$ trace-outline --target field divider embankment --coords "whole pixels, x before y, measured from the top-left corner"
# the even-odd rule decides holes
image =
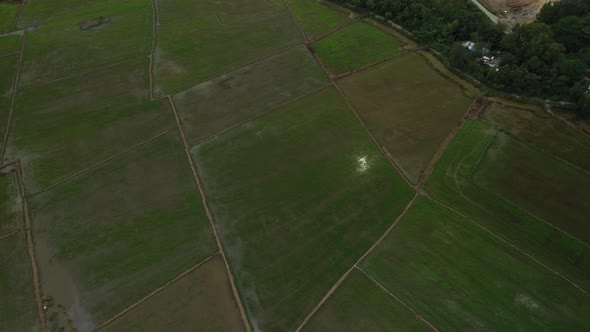
[[[43,309],[41,285],[35,250],[35,245],[32,232],[32,224],[30,218],[25,185],[24,185],[22,165],[18,161],[16,169],[18,189],[22,201],[23,221],[23,225],[26,232],[28,254],[30,256],[32,272],[34,293],[38,311],[38,315],[40,326],[40,332],[47,332],[45,313]]]
[[[288,46],[273,53],[262,57],[245,64],[235,67],[225,72],[213,76],[197,82],[188,86],[175,90],[171,92],[154,98],[152,101],[166,99],[174,95],[190,89],[194,87],[207,82],[221,77],[229,74],[233,72],[247,67],[263,61],[277,55],[291,50],[296,47],[301,46],[306,44],[304,43],[299,43],[292,45]]]
[[[444,153],[468,120],[476,117],[478,113],[484,109],[490,102],[486,99],[481,97],[477,97],[462,116],[457,125],[447,136],[439,146],[429,163],[422,173],[418,181],[418,187],[420,191],[422,189],[432,174],[436,165]]]
[[[417,192],[398,217],[394,221],[386,230],[357,260],[336,282],[328,291],[320,301],[316,305],[295,330],[296,332],[300,332],[303,328],[315,314],[320,308],[331,296],[338,288],[350,274],[355,268],[357,268],[361,261],[367,257],[389,234],[401,220],[407,212],[413,205],[419,195]]]
[[[432,198],[428,195],[426,195],[429,199],[441,206],[453,212],[469,221],[510,247],[516,250],[535,262],[539,264],[554,274],[557,275],[566,281],[586,295],[590,297],[590,293],[565,276],[559,272],[555,270],[541,261],[500,236],[494,232],[483,226],[469,217],[448,205],[436,199]]]
[[[288,2],[288,0],[284,0],[284,3],[291,18],[293,22],[296,26],[301,34],[306,43],[309,42],[309,38],[301,27],[299,23],[296,19],[293,13],[290,5]]]
[[[297,101],[322,90],[328,88],[332,86],[331,83],[321,87],[305,93],[304,94],[281,103],[247,119],[233,125],[216,133],[210,135],[196,142],[194,145],[198,145],[215,138],[247,123],[263,116],[267,114],[283,107],[289,104]]]
[[[154,55],[157,43],[158,35],[159,17],[159,13],[157,4],[157,0],[151,0],[152,6],[152,40],[149,58],[149,84],[150,100],[155,102],[154,91],[154,65],[155,67],[154,60]]]
[[[382,146],[379,143],[370,131],[358,113],[348,99],[334,80],[333,81],[334,85],[340,94],[347,104],[349,108],[353,113],[363,128],[364,128],[368,135],[386,159],[408,185],[412,188],[417,191],[418,189],[415,184],[412,183],[402,170],[392,159]]]
[[[177,125],[183,144],[188,163],[193,174],[193,177],[199,191],[204,209],[213,232],[214,237],[225,266],[227,275],[233,292],[236,303],[238,306],[246,331],[251,332],[251,327],[243,304],[239,293],[237,289],[235,280],[224,251],[224,248],[215,225],[212,214],[209,208],[203,187],[200,180],[196,166],[191,155],[187,139],[181,124],[180,118],[177,111],[172,97],[169,94],[168,98],[172,111],[176,120]]]
[[[14,29],[18,29],[18,25],[19,23],[27,3],[27,1],[25,0],[21,0],[22,2],[16,17],[15,17],[13,25]]]
[[[106,163],[122,156],[129,152],[134,150],[157,139],[162,136],[176,129],[175,127],[171,127],[146,140],[139,143],[123,151],[111,156],[88,167],[72,175],[66,177],[52,184],[47,187],[29,195],[28,197],[31,198],[42,193],[73,179]]]
[[[129,59],[116,63],[101,67],[82,72],[59,78],[50,81],[24,87],[27,89],[30,89],[50,85],[62,81],[81,76],[97,72],[115,67],[145,59],[145,56],[142,56]]]
[[[18,55],[22,52],[18,51],[15,51],[17,52],[8,53],[4,54],[0,54],[0,58],[13,56]]]
[[[350,26],[361,21],[363,17],[359,15],[359,17],[352,19],[351,19],[345,23],[339,25],[320,35],[313,38],[307,41],[311,44],[316,43],[328,37],[333,34]]]
[[[335,75],[334,76],[334,80],[338,80],[362,71],[366,70],[384,63],[399,57],[407,53],[414,52],[424,49],[422,48],[413,48],[411,49],[405,49],[400,52],[393,55],[384,59],[378,61],[361,67],[360,68],[351,70],[341,74]]]
[[[22,230],[20,229],[16,229],[14,230],[9,232],[3,235],[0,235],[0,240],[10,237],[20,232]]]
[[[22,43],[19,57],[17,62],[17,66],[15,72],[13,76],[13,80],[11,85],[10,98],[10,105],[9,112],[5,127],[5,131],[1,147],[0,148],[0,161],[4,159],[4,153],[5,155],[9,135],[14,114],[15,104],[16,97],[21,74],[24,52],[26,44],[26,33],[24,33],[22,37]]]
[[[359,271],[373,283],[378,287],[385,293],[396,300],[399,303],[415,315],[416,319],[426,325],[434,331],[438,332],[439,330],[434,325],[424,318],[419,314],[411,307],[404,302],[396,296],[372,277],[366,272],[362,269],[356,265],[356,269]]]
[[[203,265],[209,261],[220,253],[219,250],[213,254],[207,257],[166,283],[153,291],[138,301],[129,306],[111,318],[97,326],[94,331],[97,331],[120,318],[130,311],[148,300],[154,296],[185,277],[189,274]]]

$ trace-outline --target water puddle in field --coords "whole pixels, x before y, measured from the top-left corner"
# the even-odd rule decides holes
[[[356,159],[356,171],[358,174],[362,174],[366,172],[371,166],[370,162],[368,159],[368,155],[364,155],[366,156],[358,157]]]

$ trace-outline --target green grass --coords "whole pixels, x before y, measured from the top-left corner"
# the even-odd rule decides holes
[[[209,224],[179,138],[176,133],[170,133],[48,191],[35,196],[29,203],[33,227],[44,294],[54,297],[55,303],[66,307],[70,317],[78,327],[87,326],[91,329],[142,298],[217,250]]]
[[[213,18],[217,15],[222,21],[249,20],[272,15],[279,12],[283,12],[287,11],[283,0],[227,0],[205,1],[179,0],[158,0],[158,6],[161,24],[166,24],[179,21],[179,20]]]
[[[11,166],[9,166],[3,169],[0,169],[0,236],[22,227],[23,226],[22,213],[22,205],[18,185],[18,179],[16,174],[14,171],[5,174],[1,173]]]
[[[362,264],[363,269],[415,311],[442,331],[489,330],[505,331],[540,330],[557,330],[580,331],[590,329],[590,298],[563,279],[499,240],[464,218],[426,198],[420,197],[408,213],[388,236]]]
[[[426,187],[427,192],[434,198],[453,207],[559,272],[585,289],[590,291],[590,281],[587,276],[590,275],[590,248],[578,240],[556,229],[517,206],[507,201],[497,194],[475,184],[472,178],[481,160],[496,134],[496,128],[481,122],[469,121],[459,133],[440,160]],[[531,163],[531,167],[537,166]]]
[[[21,40],[22,40],[20,35],[6,35],[8,36],[4,36],[0,37],[0,55],[8,54],[13,53],[19,52],[21,48]]]
[[[590,225],[588,221],[590,213],[590,175],[566,164],[525,144],[518,141],[506,134],[498,133],[481,162],[474,177],[476,183],[501,195],[507,200],[520,206],[535,215],[547,221],[589,244],[590,240]]]
[[[68,8],[67,13],[53,17],[43,23],[35,30],[27,34],[27,45],[24,55],[23,70],[21,80],[21,86],[30,86],[73,75],[149,54],[152,39],[151,6],[149,1],[138,0],[122,1],[110,1],[94,2],[90,5],[82,7],[73,6]],[[81,22],[91,19],[96,19],[101,16],[110,18],[110,21],[98,27],[86,30],[80,30],[79,26]],[[36,1],[25,9],[25,16],[34,15]]]
[[[213,17],[206,18],[162,26],[159,30],[159,38],[155,56],[155,62],[156,94],[161,95],[202,82],[210,78],[260,59],[264,57],[301,42],[302,37],[288,13],[285,13],[254,21],[245,21],[232,24],[221,24]]]
[[[31,271],[31,262],[27,253],[26,240],[23,232],[17,234],[0,240],[0,313],[0,326],[3,331],[30,331],[39,330],[37,310],[32,284],[33,278]]]
[[[566,160],[590,171],[590,140],[585,136],[558,119],[550,117],[547,113],[538,114],[532,111],[515,108],[493,103],[480,115],[482,119],[502,128],[510,134],[535,146],[540,149],[558,157]]]
[[[222,258],[218,255],[184,277],[131,310],[119,319],[99,330],[99,332],[158,331],[190,331],[196,329],[202,331],[244,331],[243,323],[228,280]]]
[[[324,5],[314,0],[289,0],[291,9],[294,16],[309,39],[320,35],[349,21],[345,15],[341,13],[331,9]]]
[[[309,322],[303,331],[332,331],[336,332],[345,331],[357,331],[361,332],[370,331],[430,331],[428,327],[420,322],[411,312],[392,297],[379,288],[358,270],[354,270]]]
[[[300,46],[262,61],[198,85],[182,92],[173,97],[186,134],[190,143],[195,144],[204,138],[228,128],[292,99],[327,85],[329,81],[324,73],[304,46]]]
[[[46,85],[21,91],[17,97],[14,123],[10,138],[8,154],[12,159],[21,159],[25,173],[25,180],[29,191],[34,192],[137,144],[172,126],[174,122],[166,101],[149,102],[147,62],[137,61],[106,70],[57,82],[51,85]]]
[[[428,65],[423,57],[415,53],[408,53],[380,65],[347,77],[339,81],[341,88],[377,140],[388,152],[396,163],[412,182],[417,182],[421,174],[444,139],[458,123],[459,119],[468,109],[472,99],[463,95],[460,87],[446,79]]]
[[[339,74],[363,67],[398,54],[401,43],[398,39],[364,22],[359,22],[345,28],[319,41],[313,45],[314,48],[330,71],[335,74]]]
[[[13,30],[14,26],[13,25],[16,17],[20,8],[20,4],[16,3],[0,3],[0,33]]]
[[[0,57],[0,140],[3,141],[4,139],[6,127],[9,116],[11,106],[10,102],[11,88],[18,59],[18,55],[8,56]]]
[[[254,327],[269,331],[294,329],[341,275],[355,262],[396,218],[410,199],[413,193],[378,150],[335,89],[330,87],[298,100],[193,148],[192,152],[196,160],[211,211],[216,222],[239,288]]]

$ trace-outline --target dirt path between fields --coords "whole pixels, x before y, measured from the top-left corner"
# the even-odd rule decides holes
[[[220,255],[222,256],[230,284],[244,324],[244,326],[247,332],[251,332],[251,327],[245,311],[244,306],[236,286],[235,280],[225,254],[224,248],[220,238],[207,202],[206,196],[199,177],[198,172],[191,155],[187,139],[181,125],[180,119],[173,100],[171,96],[168,96],[170,106],[176,120],[177,125],[183,144],[188,163],[193,174],[193,177],[201,196],[203,206],[214,235]]]
[[[296,332],[300,332],[302,329],[309,321],[319,309],[330,297],[338,288],[355,268],[358,268],[359,263],[371,253],[387,236],[395,227],[401,220],[412,206],[419,195],[416,193],[401,213],[388,228],[377,240],[377,241],[366,250],[364,254],[360,256],[354,264],[343,274],[318,303],[299,325],[296,330]]]
[[[0,162],[4,161],[4,154],[5,154],[8,141],[9,133],[11,128],[12,120],[14,114],[15,102],[18,86],[19,85],[22,66],[25,46],[26,44],[26,32],[22,37],[22,43],[19,57],[13,78],[11,86],[10,97],[10,105],[8,117],[6,124],[5,131],[2,143],[0,154]]]
[[[358,266],[355,268],[363,274],[379,288],[384,292],[393,298],[411,312],[415,315],[416,319],[420,321],[426,325],[434,331],[440,331],[436,327],[423,317],[419,314],[412,308],[396,296],[372,277],[366,272]]]
[[[38,311],[38,315],[41,332],[45,332],[47,331],[45,315],[43,308],[42,297],[42,293],[38,267],[35,251],[35,245],[32,232],[28,206],[28,202],[26,196],[26,190],[24,184],[22,166],[18,161],[16,170],[18,181],[18,189],[21,197],[24,220],[24,228],[26,232],[27,244],[27,249],[30,257],[33,277],[33,283],[34,293]]]
[[[150,100],[155,102],[154,89],[154,68],[155,64],[154,55],[157,43],[158,36],[159,16],[158,8],[156,0],[152,0],[152,41],[150,53],[149,58],[149,82]]]
[[[464,126],[467,120],[474,119],[478,117],[479,112],[483,111],[490,101],[482,97],[478,97],[473,102],[461,118],[458,124],[449,134],[444,140],[436,151],[430,162],[422,173],[418,181],[417,186],[421,191],[422,189],[433,172],[436,165],[448,147],[452,142],[456,136]]]

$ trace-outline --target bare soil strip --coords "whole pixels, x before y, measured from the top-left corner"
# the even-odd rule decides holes
[[[152,137],[129,148],[108,158],[103,160],[80,171],[72,175],[60,180],[41,190],[37,192],[33,193],[28,196],[30,198],[49,190],[72,179],[81,175],[103,164],[119,157],[150,142],[171,131],[177,129],[173,127],[166,130]]]
[[[93,69],[83,72],[63,77],[55,79],[51,81],[46,82],[34,85],[28,86],[27,89],[39,87],[49,85],[65,80],[93,73],[114,67],[133,62],[145,59],[142,55],[141,57],[137,57],[113,64],[98,68]]]
[[[35,246],[32,233],[27,199],[26,198],[26,191],[22,175],[22,165],[18,161],[18,166],[16,170],[18,179],[18,188],[22,201],[22,205],[24,220],[24,228],[26,231],[27,243],[27,247],[31,262],[33,278],[33,284],[40,324],[40,332],[47,332],[45,313],[43,309],[42,298],[41,294],[42,294],[35,251]]]
[[[149,82],[150,100],[155,101],[154,94],[154,80],[153,76],[154,68],[154,55],[156,47],[157,41],[158,36],[157,31],[159,24],[159,14],[156,0],[152,0],[152,41],[150,53],[149,58]]]
[[[411,312],[415,315],[416,319],[420,321],[431,328],[434,331],[439,331],[436,327],[427,320],[424,318],[419,314],[412,308],[392,293],[362,269],[361,268],[357,266],[356,269],[360,271],[362,273],[369,279],[384,292],[393,298]]]
[[[229,127],[223,130],[204,138],[196,143],[195,145],[198,145],[215,138],[216,137],[232,130],[244,124],[254,120],[271,112],[281,108],[291,103],[306,97],[322,90],[328,87],[332,86],[332,83],[324,86],[304,94],[298,97],[288,100],[261,113],[256,115],[236,124]]]
[[[185,149],[185,153],[195,181],[201,196],[203,205],[213,232],[219,251],[223,259],[226,270],[235,299],[240,311],[241,316],[244,323],[244,326],[247,332],[251,332],[251,328],[241,299],[235,284],[235,280],[225,255],[223,246],[218,234],[217,229],[214,223],[212,215],[207,204],[206,196],[201,184],[196,167],[190,153],[188,143],[180,122],[180,118],[177,111],[173,100],[171,96],[167,96],[178,127]]]
[[[201,266],[206,263],[214,257],[221,253],[217,252],[212,255],[206,258],[182,273],[162,286],[153,291],[143,298],[137,302],[131,305],[120,312],[113,317],[99,325],[95,329],[95,331],[100,329],[113,322],[152,297],[183,278],[190,273]]]
[[[409,180],[405,174],[395,163],[389,155],[385,150],[378,142],[363,121],[350,102],[345,96],[338,85],[333,81],[336,88],[339,92],[342,97],[346,102],[351,110],[355,115],[357,119],[374,143],[376,145],[383,155],[389,162],[392,166],[404,180],[409,186],[415,190],[418,188]]]
[[[326,294],[318,303],[306,317],[297,328],[295,332],[300,332],[302,329],[315,314],[319,309],[329,298],[343,282],[354,269],[358,268],[358,264],[375,249],[400,221],[411,207],[417,198],[419,194],[415,194],[415,195],[402,212],[389,227],[365,253],[354,263],[352,267],[343,274],[338,280],[329,290]]]
[[[468,109],[461,118],[457,126],[454,128],[440,145],[429,163],[422,173],[418,181],[418,188],[421,190],[431,175],[436,165],[448,147],[460,131],[464,126],[467,120],[476,117],[478,113],[484,109],[490,102],[484,98],[478,96],[473,102]]]
[[[0,240],[7,238],[20,232],[21,230],[22,229],[18,229],[14,230],[6,234],[2,235],[0,235]]]
[[[288,0],[284,0],[285,5],[287,8],[290,16],[294,24],[296,25],[302,36],[305,41],[308,42],[309,40],[307,37],[307,36],[301,27],[299,23],[296,19],[288,2]]]
[[[590,293],[585,290],[562,274],[548,266],[542,262],[526,252],[498,235],[492,231],[486,228],[462,213],[449,206],[444,203],[432,198],[428,195],[425,196],[441,206],[444,207],[453,212],[468,220],[480,228],[489,233],[507,245],[523,254],[532,260],[546,268],[546,269],[559,276],[586,295],[590,297]]]
[[[9,113],[5,129],[5,133],[2,144],[0,148],[0,161],[4,160],[4,155],[5,153],[9,135],[13,116],[15,105],[15,101],[17,92],[17,88],[19,83],[22,66],[24,51],[26,43],[26,33],[24,33],[22,37],[22,42],[19,59],[18,60],[11,87],[10,102],[10,106]]]

